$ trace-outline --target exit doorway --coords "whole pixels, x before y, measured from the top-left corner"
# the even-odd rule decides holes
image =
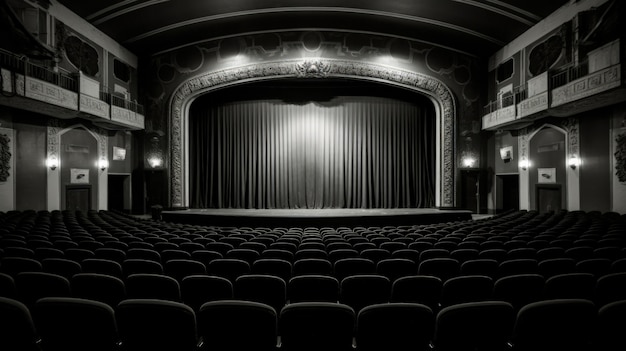
[[[108,174],[108,210],[115,210],[126,213],[131,213],[132,206],[131,189],[131,174]]]
[[[519,174],[496,174],[496,209],[497,213],[501,213],[512,210],[519,210],[520,197],[519,196],[520,189],[519,188]]]

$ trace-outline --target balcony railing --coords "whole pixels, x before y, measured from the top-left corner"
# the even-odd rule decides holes
[[[575,80],[585,76],[589,73],[588,62],[583,63],[575,66],[568,67],[564,69],[552,72],[550,72],[550,88],[552,89],[560,87],[565,85]]]
[[[123,108],[134,112],[142,115],[144,114],[144,110],[142,105],[136,102],[128,100],[122,97],[120,97],[114,94],[110,94],[111,105]]]

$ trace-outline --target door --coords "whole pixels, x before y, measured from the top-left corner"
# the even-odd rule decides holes
[[[479,175],[479,171],[469,170],[463,170],[461,173],[462,183],[462,187],[461,191],[462,193],[461,206],[465,209],[472,211],[474,213],[479,213],[478,209],[479,209]]]
[[[519,195],[519,174],[502,174],[496,176],[496,209],[499,214],[511,210],[519,210],[519,204],[520,200]]]
[[[71,211],[80,211],[86,213],[91,209],[91,185],[66,185],[66,204],[65,209]]]

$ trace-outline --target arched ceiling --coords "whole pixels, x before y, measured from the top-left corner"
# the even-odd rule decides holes
[[[119,43],[139,56],[153,55],[193,43],[206,40],[248,34],[295,30],[338,30],[400,37],[455,49],[485,59],[570,0],[330,0],[96,0],[57,0],[63,5],[87,20]]]

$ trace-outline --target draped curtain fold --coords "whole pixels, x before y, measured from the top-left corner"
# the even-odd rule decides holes
[[[335,98],[328,102],[289,103],[281,100],[252,100],[204,105],[200,108],[192,108],[190,116],[190,165],[191,207],[202,208],[390,208],[432,207],[434,203],[435,173],[435,119],[433,107],[382,97],[345,96]]]

